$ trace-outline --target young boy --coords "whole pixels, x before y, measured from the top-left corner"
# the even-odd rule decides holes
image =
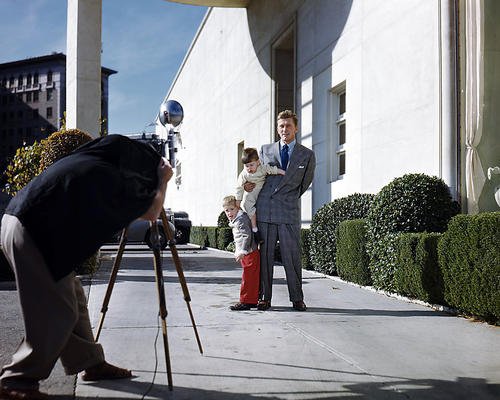
[[[256,210],[255,206],[259,193],[263,186],[267,175],[285,175],[285,171],[275,166],[265,165],[261,165],[257,150],[254,148],[244,148],[242,155],[242,163],[244,164],[244,168],[238,176],[238,185],[236,189],[236,196],[237,206],[239,207],[242,201],[241,207],[248,215],[250,217],[252,229],[256,240],[259,244],[264,243],[258,231],[257,224]],[[243,187],[246,182],[256,183],[254,189],[250,192],[245,192]]]
[[[225,213],[229,220],[229,225],[232,229],[235,245],[235,259],[241,263],[242,269],[242,280],[240,290],[240,301],[230,307],[231,310],[236,311],[248,310],[257,305],[259,293],[260,269],[260,255],[255,241],[252,234],[250,219],[247,214],[240,209],[234,196],[226,196],[223,200],[223,208]]]

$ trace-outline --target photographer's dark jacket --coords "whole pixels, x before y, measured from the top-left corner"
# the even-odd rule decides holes
[[[55,280],[63,278],[94,253],[114,234],[145,213],[151,205],[156,193],[158,182],[157,169],[161,156],[150,146],[119,135],[110,135],[89,142],[52,165],[23,188],[10,202],[5,212],[18,218],[30,234],[41,252]]]

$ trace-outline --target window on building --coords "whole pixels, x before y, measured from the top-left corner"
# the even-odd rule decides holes
[[[53,98],[53,93],[52,89],[47,89],[46,94],[46,100],[49,101]]]
[[[23,76],[21,75],[19,75],[18,80],[18,88],[21,88],[23,85]]]
[[[53,78],[53,74],[52,71],[49,70],[47,74],[47,83],[52,83]]]
[[[39,93],[40,92],[36,91],[34,92],[33,93],[33,102],[38,102],[39,100]]]
[[[9,86],[11,89],[14,85],[15,79],[12,75],[9,80]]]
[[[5,88],[7,85],[7,80],[4,76],[4,78],[2,78],[1,86]]]
[[[32,76],[33,75],[29,74],[27,76],[27,86],[28,88],[31,87],[32,83]]]
[[[28,103],[32,101],[32,94],[31,92],[27,92],[26,95],[26,103]]]
[[[38,85],[39,83],[39,74],[37,73],[35,73],[33,77],[33,83],[34,85]]]
[[[346,173],[346,121],[346,86],[344,82],[331,90],[331,119],[330,128],[331,132],[330,147],[331,151],[330,164],[330,181],[335,181],[343,178]]]
[[[53,112],[52,107],[47,107],[46,112],[46,117],[48,118],[52,118],[53,114]]]

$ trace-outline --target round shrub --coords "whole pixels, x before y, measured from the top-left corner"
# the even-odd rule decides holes
[[[370,194],[361,194],[357,193],[346,197],[337,199],[324,205],[317,211],[313,217],[309,235],[310,259],[313,269],[331,275],[336,275],[337,271],[336,264],[336,254],[337,226],[343,221],[353,219],[358,219],[366,217],[373,199],[374,195]]]
[[[35,142],[30,146],[26,146],[18,148],[14,157],[7,167],[5,172],[6,184],[4,191],[9,195],[13,196],[36,176],[38,176],[44,141],[40,142]]]
[[[367,250],[370,257],[370,267],[375,287],[392,290],[393,286],[394,264],[397,255],[392,253],[395,248],[394,243],[391,239],[384,243],[384,238],[389,234],[395,234],[407,232],[444,232],[451,217],[457,214],[459,210],[458,204],[452,200],[449,189],[443,180],[423,174],[408,174],[395,179],[381,190],[374,199],[372,206],[367,216],[367,229],[368,237]],[[379,247],[387,245],[386,250]],[[390,260],[394,260],[389,264],[384,263]]]
[[[224,211],[219,214],[217,223],[217,227],[222,228],[229,228],[229,220],[226,215]]]
[[[82,145],[91,141],[92,137],[88,134],[78,129],[68,129],[70,130],[59,131],[52,134],[44,141],[43,151],[40,163],[40,172],[47,168],[56,161],[70,153]]]

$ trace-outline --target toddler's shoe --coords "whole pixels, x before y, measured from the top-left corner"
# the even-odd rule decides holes
[[[232,311],[238,311],[249,310],[253,307],[256,307],[256,304],[242,303],[237,303],[229,307]]]

